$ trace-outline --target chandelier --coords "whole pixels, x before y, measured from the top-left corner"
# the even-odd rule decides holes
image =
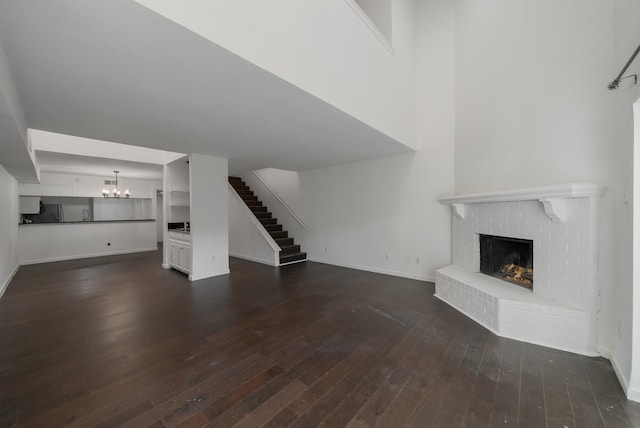
[[[108,198],[111,197],[119,199],[122,196],[120,191],[118,188],[118,175],[119,171],[115,170],[114,169],[115,177],[115,182],[112,181],[111,184],[115,184],[115,188],[110,192],[107,188],[102,189],[102,194],[104,198]],[[130,198],[131,194],[129,190],[125,189],[123,197]]]

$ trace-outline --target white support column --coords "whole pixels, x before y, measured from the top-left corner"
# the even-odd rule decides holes
[[[196,280],[229,273],[228,212],[228,159],[196,154],[190,154],[190,202],[192,253],[192,267],[190,279]]]

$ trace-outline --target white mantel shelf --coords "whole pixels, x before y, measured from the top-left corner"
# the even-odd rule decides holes
[[[450,204],[457,216],[464,219],[465,204],[538,200],[542,203],[546,214],[553,222],[564,222],[566,217],[566,199],[573,198],[595,197],[604,195],[607,189],[603,185],[591,183],[571,183],[565,184],[521,189],[453,196],[438,198],[438,201],[444,204]]]

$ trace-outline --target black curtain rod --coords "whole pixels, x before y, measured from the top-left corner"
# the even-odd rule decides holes
[[[609,90],[613,90],[617,89],[623,77],[622,77],[636,57],[640,51],[640,45],[639,45],[629,59],[623,68],[618,75],[613,81],[609,83],[608,88]],[[632,75],[636,77],[634,78],[637,84],[637,75]]]

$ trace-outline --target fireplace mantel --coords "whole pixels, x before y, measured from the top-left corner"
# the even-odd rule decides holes
[[[566,199],[575,198],[592,197],[604,195],[607,189],[603,185],[591,183],[571,183],[565,184],[548,186],[501,191],[444,197],[438,198],[438,201],[444,204],[450,204],[457,216],[464,219],[465,215],[465,204],[470,204],[500,202],[523,201],[536,200],[542,203],[546,215],[554,222],[564,222],[566,218]]]

